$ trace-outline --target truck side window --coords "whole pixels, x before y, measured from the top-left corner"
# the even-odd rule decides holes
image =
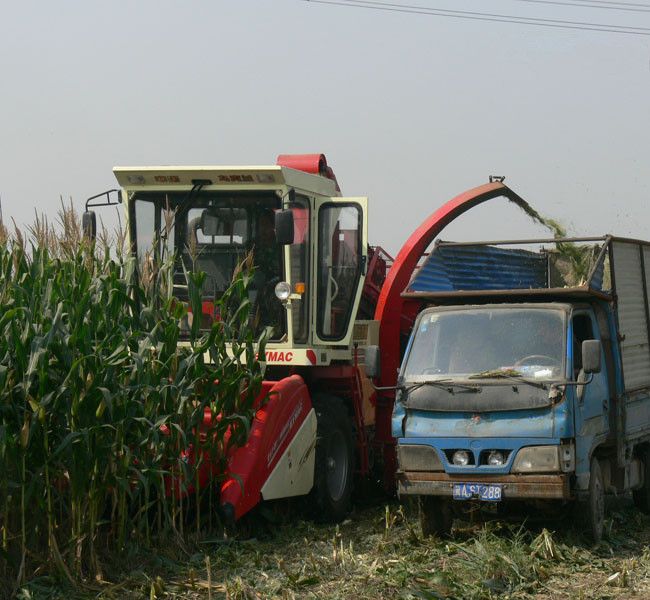
[[[354,204],[328,204],[321,207],[318,218],[319,248],[317,305],[318,323],[318,334],[321,338],[337,340],[345,336],[350,318],[360,273],[361,241],[361,208]]]
[[[573,370],[574,380],[577,378],[582,368],[582,342],[586,340],[594,339],[592,322],[589,314],[579,314],[574,316],[572,320],[573,338]]]

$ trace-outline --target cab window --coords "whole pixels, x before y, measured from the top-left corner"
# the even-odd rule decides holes
[[[582,342],[586,340],[590,340],[594,339],[593,328],[592,321],[590,315],[583,313],[574,315],[572,320],[573,342],[573,377],[576,381],[582,369]]]
[[[317,333],[321,339],[339,340],[343,338],[347,332],[361,272],[361,263],[362,249],[361,245],[362,211],[358,204],[346,204],[332,203],[325,204],[320,208],[318,216],[318,246],[319,250],[318,269],[317,311],[318,321]]]
[[[294,221],[294,239],[290,247],[290,283],[293,291],[301,297],[292,301],[291,306],[293,327],[292,328],[294,342],[301,343],[307,342],[309,323],[307,292],[308,288],[309,256],[309,203],[307,198],[299,196],[289,206],[293,213]]]

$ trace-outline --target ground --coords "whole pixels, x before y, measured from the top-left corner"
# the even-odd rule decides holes
[[[506,524],[495,520],[483,525],[457,521],[452,540],[423,539],[419,532],[416,508],[393,501],[357,507],[348,519],[337,526],[319,524],[296,517],[283,517],[283,523],[272,525],[260,516],[235,538],[222,536],[195,541],[191,549],[179,550],[177,544],[169,543],[165,551],[153,552],[131,547],[118,557],[106,560],[102,581],[90,583],[78,590],[62,589],[49,579],[36,580],[19,593],[19,598],[171,598],[188,599],[320,598],[363,599],[392,598],[436,599],[445,598],[468,599],[499,598],[552,600],[560,598],[650,598],[650,518],[636,511],[629,500],[619,500],[611,505],[605,541],[593,548],[571,525],[571,519]]]

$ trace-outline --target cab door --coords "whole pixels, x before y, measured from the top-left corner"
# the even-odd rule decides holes
[[[340,346],[350,346],[353,327],[360,300],[367,267],[367,197],[332,197],[317,199],[312,219],[315,243],[313,284],[315,288],[313,311],[314,319],[314,344]]]
[[[575,393],[575,412],[576,474],[578,478],[578,485],[583,488],[588,482],[591,452],[593,448],[605,440],[609,431],[609,388],[607,380],[606,365],[604,354],[601,355],[601,363],[603,367],[600,373],[594,373],[590,383],[574,387]],[[572,369],[571,378],[583,383],[587,378],[582,369],[581,352],[582,341],[593,339],[601,339],[598,325],[593,314],[590,310],[577,310],[573,313],[569,330],[572,353]]]

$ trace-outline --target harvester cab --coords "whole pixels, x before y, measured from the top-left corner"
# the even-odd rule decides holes
[[[350,357],[353,326],[362,291],[367,260],[367,198],[342,198],[335,179],[323,155],[279,157],[278,165],[259,167],[117,167],[113,171],[121,187],[128,216],[128,230],[131,250],[144,270],[149,260],[176,256],[174,280],[175,294],[181,300],[187,292],[184,271],[202,271],[206,274],[202,291],[203,308],[202,323],[208,326],[216,316],[214,303],[230,285],[237,272],[244,268],[254,267],[248,293],[252,308],[251,321],[260,332],[266,326],[271,331],[266,354],[268,365],[323,365]]]

